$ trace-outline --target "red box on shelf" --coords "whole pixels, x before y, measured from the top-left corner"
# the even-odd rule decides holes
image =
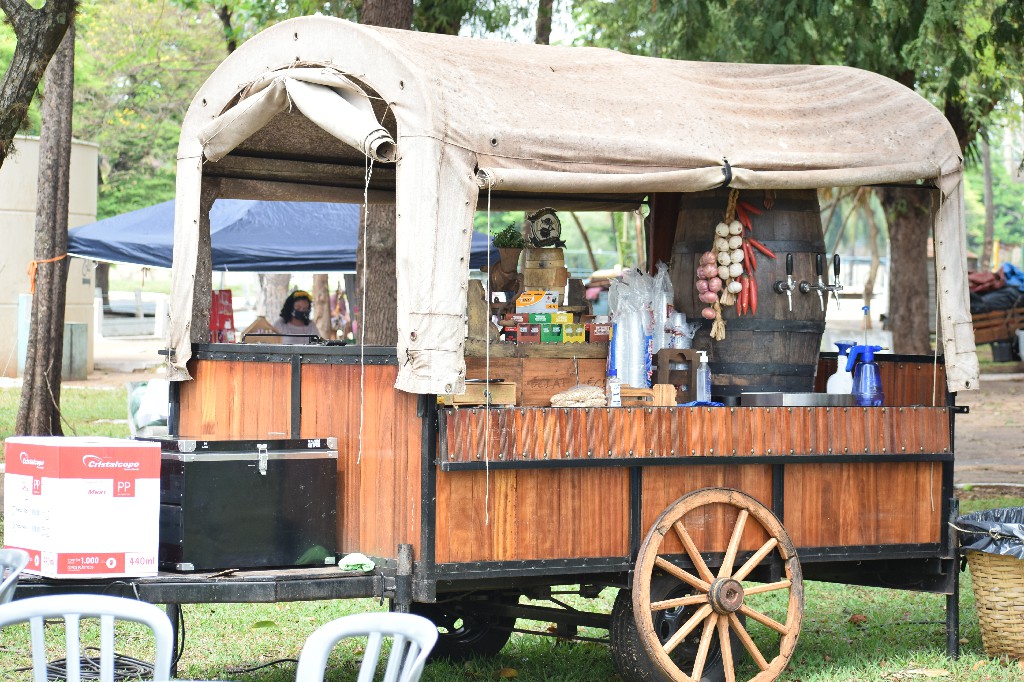
[[[236,341],[235,328],[233,318],[232,292],[228,290],[214,290],[212,294],[212,301],[210,315],[210,341],[214,343],[232,343]]]

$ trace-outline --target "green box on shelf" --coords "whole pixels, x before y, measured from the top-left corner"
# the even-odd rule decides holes
[[[563,337],[563,328],[561,324],[541,324],[541,343],[562,343]]]

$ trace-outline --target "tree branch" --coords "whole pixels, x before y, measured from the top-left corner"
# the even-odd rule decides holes
[[[11,20],[17,39],[15,51],[7,70],[0,81],[0,167],[8,154],[14,137],[22,125],[36,90],[47,66],[71,24],[77,4],[76,0],[48,0],[41,9],[34,10],[22,0],[0,0],[0,6]]]
[[[16,34],[20,34],[24,29],[25,24],[34,11],[30,5],[24,0],[0,0],[0,10],[7,16],[14,28]]]

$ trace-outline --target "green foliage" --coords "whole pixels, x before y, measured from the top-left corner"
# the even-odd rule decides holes
[[[576,223],[577,217],[587,235],[597,261],[597,269],[613,268],[617,264],[629,265],[637,262],[635,238],[631,236],[620,245],[623,221],[627,221],[632,235],[632,214],[622,214],[625,218],[619,218],[617,214],[605,212],[576,212],[558,211],[562,226],[561,239],[566,242],[565,253],[566,265],[576,276],[593,271],[580,230]],[[525,212],[502,211],[490,213],[490,223],[492,231],[499,226],[511,223],[521,224],[525,217]],[[480,210],[475,214],[474,231],[487,234],[488,218],[486,210]],[[480,207],[485,208],[483,200]],[[626,250],[620,252],[620,246]]]
[[[525,248],[525,241],[519,228],[517,223],[508,223],[506,227],[495,233],[492,242],[495,247],[500,248]]]
[[[215,22],[221,31],[220,47],[225,52],[229,51],[229,44],[237,46],[263,29],[286,19],[318,13],[357,21],[362,0],[170,0],[185,12],[191,12]]]
[[[61,392],[61,410],[64,435],[124,437],[130,436],[127,421],[127,390],[123,387],[114,389],[102,388],[82,388],[74,386],[63,386]],[[3,459],[3,441],[14,434],[14,428],[21,392],[21,388],[0,388],[0,463]]]
[[[1010,105],[1012,92],[1020,92],[1024,73],[1021,44],[1024,40],[1024,13],[1016,0],[929,0],[923,3],[892,0],[824,2],[820,0],[788,0],[767,3],[756,0],[664,0],[655,4],[640,0],[610,3],[603,0],[582,0],[573,7],[586,42],[640,54],[683,59],[738,62],[844,64],[878,72],[917,90],[946,112],[964,147],[1000,104]]]
[[[1024,182],[1014,178],[1006,166],[1004,149],[999,145],[993,145],[991,149],[993,182],[994,228],[994,238],[1004,244],[1024,244]],[[965,175],[965,200],[968,235],[968,247],[980,254],[983,244],[985,209],[983,197],[984,189],[983,169],[979,163],[968,165]]]
[[[530,5],[534,4],[528,0],[416,0],[414,7],[413,26],[415,30],[426,32],[456,35],[465,27],[473,34],[496,33],[507,37],[510,25],[523,21],[528,18]]]
[[[76,70],[75,136],[100,144],[100,178],[99,219],[173,198],[176,148],[182,119],[193,95],[221,60],[224,53],[216,19],[183,10],[167,0],[120,0],[103,3],[95,0],[81,5]]]

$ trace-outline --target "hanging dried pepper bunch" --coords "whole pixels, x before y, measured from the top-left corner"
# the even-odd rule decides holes
[[[739,190],[733,189],[730,193],[723,222],[716,224],[712,250],[703,254],[698,268],[696,285],[700,300],[708,306],[702,310],[702,317],[713,321],[710,337],[719,341],[725,338],[726,325],[721,308],[736,305],[738,315],[757,314],[757,284],[753,274],[756,268],[755,249],[774,259],[776,255],[752,236],[751,215],[759,215],[763,212],[749,203],[739,201]],[[744,230],[750,234],[744,238]]]

